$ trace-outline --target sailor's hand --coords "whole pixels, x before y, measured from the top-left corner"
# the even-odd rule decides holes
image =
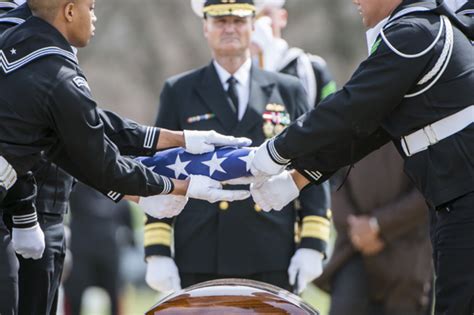
[[[310,283],[321,275],[323,270],[323,254],[316,250],[307,248],[301,248],[296,251],[291,260],[290,265],[288,269],[289,281],[290,285],[294,286],[296,285],[295,291],[299,294],[302,293],[309,283]]]
[[[274,157],[279,156],[274,148],[272,140],[268,140],[256,149],[254,156],[252,160],[250,170],[252,174],[256,177],[260,177],[276,175],[284,171],[285,168],[289,161],[282,158],[275,159]]]
[[[271,177],[263,182],[261,181],[255,184],[251,184],[250,191],[255,202],[258,205],[266,212],[273,210],[280,210],[293,200],[298,197],[300,192],[291,175],[287,170],[282,173]]]
[[[153,217],[160,219],[173,217],[179,215],[184,208],[188,201],[188,197],[177,195],[154,195],[156,196],[145,197],[141,197],[138,203],[140,207],[144,210],[144,212]]]
[[[216,146],[229,146],[242,147],[251,145],[252,141],[250,139],[243,137],[239,138],[231,136],[226,136],[218,133],[214,131],[204,131],[188,130],[184,130],[185,148],[186,151],[192,154],[200,154],[214,151]]]
[[[45,239],[44,234],[40,227],[38,223],[32,227],[24,228],[12,228],[12,246],[16,253],[27,259],[31,258],[36,260],[42,258],[45,248]]]
[[[246,199],[250,196],[250,192],[246,190],[225,190],[221,183],[208,177],[200,175],[191,175],[188,187],[186,194],[186,197],[191,198],[203,200],[213,203],[219,201],[231,201],[242,200]]]
[[[165,293],[177,291],[181,289],[180,280],[178,269],[173,259],[169,257],[165,256],[155,256],[147,257],[146,283],[153,289],[160,292],[165,292]]]

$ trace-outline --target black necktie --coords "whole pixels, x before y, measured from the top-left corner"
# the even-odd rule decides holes
[[[227,81],[228,85],[227,93],[229,97],[231,107],[238,121],[238,113],[239,103],[237,90],[236,86],[238,82],[237,81],[232,75]]]

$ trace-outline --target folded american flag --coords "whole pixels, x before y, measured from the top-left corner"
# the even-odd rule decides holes
[[[221,147],[212,152],[196,155],[188,153],[182,148],[176,148],[158,152],[152,157],[142,157],[137,159],[144,165],[156,173],[167,177],[179,179],[184,179],[191,175],[204,175],[210,177],[215,180],[222,181],[238,178],[251,175],[250,170],[250,165],[254,152],[252,148]]]

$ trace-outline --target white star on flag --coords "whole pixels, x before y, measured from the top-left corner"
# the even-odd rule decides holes
[[[201,163],[209,167],[210,176],[211,176],[217,171],[225,173],[227,172],[221,167],[221,164],[228,158],[219,158],[217,157],[217,153],[214,153],[211,159],[212,160],[205,161]]]
[[[246,171],[249,171],[251,166],[252,161],[255,155],[255,150],[252,150],[248,155],[240,157],[237,159],[244,161],[246,164]]]
[[[13,47],[10,51],[10,52],[12,55],[16,55],[16,49],[14,48]]]
[[[174,164],[168,165],[166,167],[174,171],[175,175],[175,178],[178,178],[180,174],[184,174],[185,176],[189,176],[189,175],[185,169],[185,168],[191,161],[182,162],[180,159],[180,155],[178,154],[176,158],[176,160]]]

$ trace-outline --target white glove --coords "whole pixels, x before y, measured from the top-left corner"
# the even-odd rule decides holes
[[[255,203],[261,207],[263,211],[267,212],[273,210],[280,210],[293,200],[299,196],[299,190],[289,172],[286,171],[278,175],[271,177],[267,180],[261,183],[251,184],[250,191]]]
[[[200,154],[214,151],[216,146],[234,146],[239,147],[248,146],[253,142],[249,139],[244,137],[238,138],[231,136],[226,136],[218,133],[214,131],[204,131],[188,130],[184,130],[185,146],[186,151],[192,154]]]
[[[291,260],[288,270],[289,281],[290,285],[295,286],[296,283],[295,291],[299,294],[304,291],[308,284],[321,275],[323,270],[322,266],[323,258],[324,258],[323,254],[316,250],[312,249],[305,248],[301,248],[296,251]]]
[[[156,195],[154,196],[144,197],[140,197],[138,204],[144,211],[144,212],[153,217],[160,219],[173,217],[179,215],[184,208],[188,201],[188,198],[184,196],[172,195]]]
[[[281,161],[284,163],[280,164],[276,163],[270,156],[269,147],[273,147],[273,143],[267,141],[256,149],[254,156],[251,163],[250,170],[252,174],[256,177],[260,177],[276,175],[284,171],[285,168],[289,161]]]
[[[12,228],[12,246],[16,253],[27,259],[31,258],[36,260],[41,258],[45,249],[45,238],[43,232],[38,223],[34,226],[29,228]]]
[[[170,292],[177,291],[181,289],[180,280],[178,269],[173,259],[169,257],[165,256],[151,256],[147,258],[147,266],[146,277],[145,279],[148,285],[153,289],[157,291],[164,292]]]
[[[186,195],[186,197],[197,199],[205,200],[212,203],[219,201],[231,201],[242,200],[246,199],[250,196],[250,192],[245,190],[224,190],[221,183],[208,177],[200,175],[190,175],[190,181],[189,186]]]
[[[16,172],[13,168],[6,160],[6,159],[1,156],[0,157],[0,186],[2,186],[7,190],[11,188],[17,180],[17,176]]]

